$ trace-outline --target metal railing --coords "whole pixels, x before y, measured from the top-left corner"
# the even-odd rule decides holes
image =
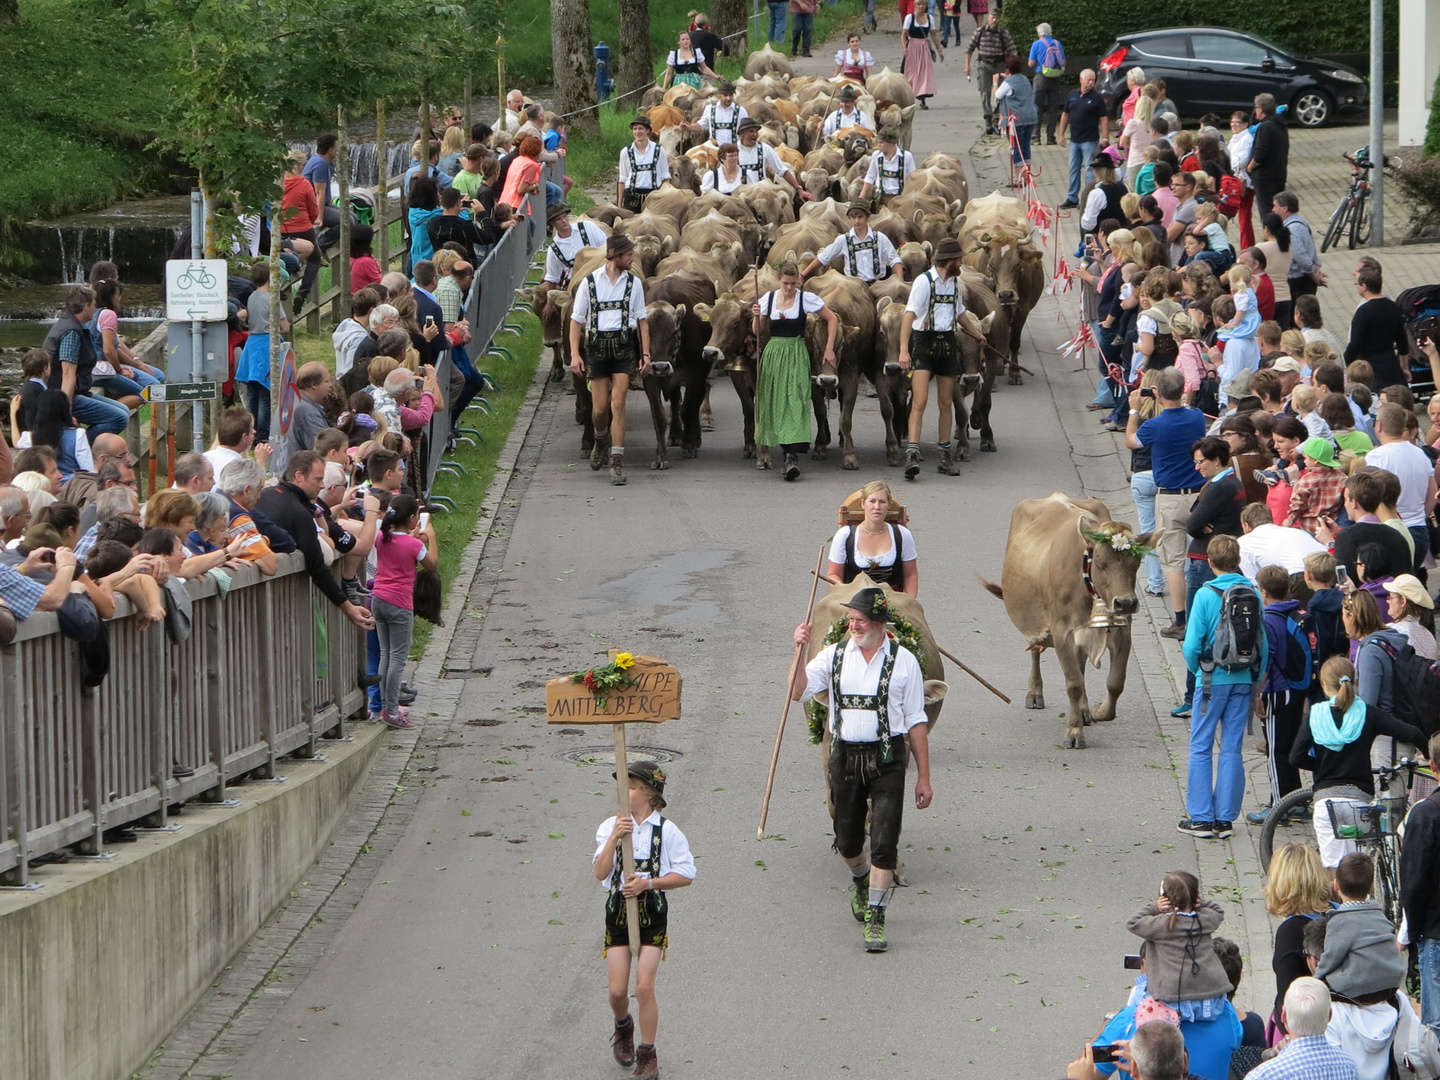
[[[76,644],[60,634],[54,614],[36,613],[22,623],[13,643],[0,652],[0,886],[25,886],[29,860],[74,844],[89,856],[103,854],[105,830],[142,819],[146,828],[165,828],[169,806],[187,800],[224,802],[226,784],[239,778],[274,779],[277,759],[286,754],[313,758],[320,738],[343,735],[343,721],[366,704],[356,676],[364,667],[364,638],[312,584],[299,553],[280,555],[280,571],[267,579],[254,566],[236,570],[227,596],[209,574],[186,584],[193,606],[191,635],[184,643],[172,644],[160,625],[141,630],[128,600],[117,597],[117,617],[108,622],[110,672],[97,689],[83,688]],[[177,765],[194,771],[177,778]]]

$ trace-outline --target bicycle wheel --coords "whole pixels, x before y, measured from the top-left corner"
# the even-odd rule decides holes
[[[1398,854],[1392,847],[1393,837],[1388,837],[1383,840],[1356,846],[1371,856],[1374,862],[1374,887],[1372,898],[1381,904],[1391,922],[1398,922],[1400,905],[1400,889],[1398,869]]]
[[[1352,196],[1347,192],[1331,216],[1319,249],[1323,253],[1333,244],[1337,241],[1343,232],[1352,203]]]
[[[1275,847],[1279,844],[1298,842],[1318,850],[1319,846],[1315,836],[1310,814],[1312,792],[1311,788],[1302,788],[1288,794],[1272,807],[1262,828],[1259,843],[1259,852],[1263,871],[1267,872]],[[1286,820],[1293,814],[1304,813],[1304,820],[1291,823]]]
[[[1368,246],[1371,228],[1368,203],[1370,190],[1366,189],[1359,194],[1350,223],[1349,247],[1352,251],[1358,246]]]

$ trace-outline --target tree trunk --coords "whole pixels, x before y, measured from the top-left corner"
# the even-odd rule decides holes
[[[337,298],[332,307],[332,320],[336,325],[350,317],[350,247],[351,237],[350,220],[349,151],[345,109],[340,105],[337,109],[337,127],[338,149],[336,164],[340,215],[338,243],[339,247],[338,258],[333,262],[334,278],[332,283],[338,290]]]
[[[19,22],[18,0],[0,0],[0,22]]]
[[[553,80],[555,88],[555,110],[558,115],[571,114],[569,126],[572,133],[599,137],[598,110],[586,108],[595,102],[593,87],[594,75],[589,0],[550,0],[552,34]]]
[[[376,147],[378,179],[374,214],[377,244],[377,257],[382,275],[390,271],[389,256],[389,231],[387,199],[388,195],[388,153],[386,137],[386,115],[384,98],[376,100]]]
[[[640,105],[639,94],[655,80],[650,38],[649,0],[624,0],[619,6],[619,39],[616,84],[616,107],[618,111],[632,113],[638,111]]]
[[[748,0],[714,0],[711,10],[712,31],[725,39],[726,56],[739,57],[743,62],[748,52],[748,38],[744,36],[738,37],[729,37],[733,34],[746,34],[749,24],[750,5]]]

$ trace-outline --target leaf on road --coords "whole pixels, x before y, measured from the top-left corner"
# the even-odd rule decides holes
[[[548,834],[548,839],[556,840],[565,838],[565,834],[558,832],[552,832]]]

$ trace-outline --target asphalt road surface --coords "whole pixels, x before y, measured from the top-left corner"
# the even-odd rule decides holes
[[[1204,849],[1174,830],[1182,809],[1171,749],[1183,756],[1183,727],[1169,720],[1169,669],[1146,608],[1138,618],[1130,679],[1115,722],[1089,728],[1086,751],[1062,750],[1064,687],[1052,652],[1046,658],[1047,710],[1022,708],[1029,661],[1021,638],[975,576],[998,580],[1010,511],[1017,500],[1057,491],[1106,497],[1117,518],[1134,521],[1117,444],[1082,410],[1093,382],[1054,350],[1072,331],[1074,297],[1044,300],[1032,319],[1024,359],[1037,376],[995,393],[996,454],[976,454],[955,479],[935,473],[933,412],[927,423],[925,472],[911,485],[885,465],[877,402],[862,397],[854,422],[862,469],[845,473],[835,452],[790,484],[740,459],[739,408],[728,385],[714,388],[715,423],[698,458],[650,472],[643,396],[630,397],[630,485],[616,489],[581,460],[568,396],[548,392],[529,436],[537,467],[526,471],[495,592],[473,658],[456,713],[430,718],[421,739],[438,755],[408,826],[362,898],[309,972],[285,972],[290,995],[230,1072],[238,1080],[320,1080],[616,1077],[600,947],[603,895],[590,870],[594,830],[614,808],[606,727],[562,730],[543,724],[544,679],[601,662],[610,646],[665,657],[684,673],[684,719],[630,731],[630,741],[669,754],[669,816],[687,833],[698,859],[695,885],[671,896],[671,947],[658,977],[660,1067],[672,1078],[1056,1076],[1130,986],[1121,958],[1137,946],[1123,924],[1172,868],[1197,868],[1231,913],[1223,929],[1250,955],[1269,943],[1264,923],[1230,903],[1253,860],[1244,836]],[[908,886],[897,891],[888,921],[890,952],[867,956],[848,908],[848,874],[831,848],[819,749],[808,744],[801,710],[791,711],[766,840],[755,840],[760,797],[784,694],[791,630],[801,618],[819,546],[832,535],[838,501],[873,477],[889,480],[910,509],[919,551],[922,601],[937,639],[1017,700],[1009,707],[948,664],[949,695],[931,739],[934,806],[907,810],[901,844]],[[965,153],[980,132],[974,98],[952,50],[931,112],[917,114],[915,150]],[[867,39],[882,64],[899,58],[894,33]],[[972,177],[999,174],[977,150]],[[1103,692],[1103,674],[1090,671],[1092,694]],[[1239,1000],[1266,1001],[1259,983]],[[972,178],[972,196],[992,186]]]

